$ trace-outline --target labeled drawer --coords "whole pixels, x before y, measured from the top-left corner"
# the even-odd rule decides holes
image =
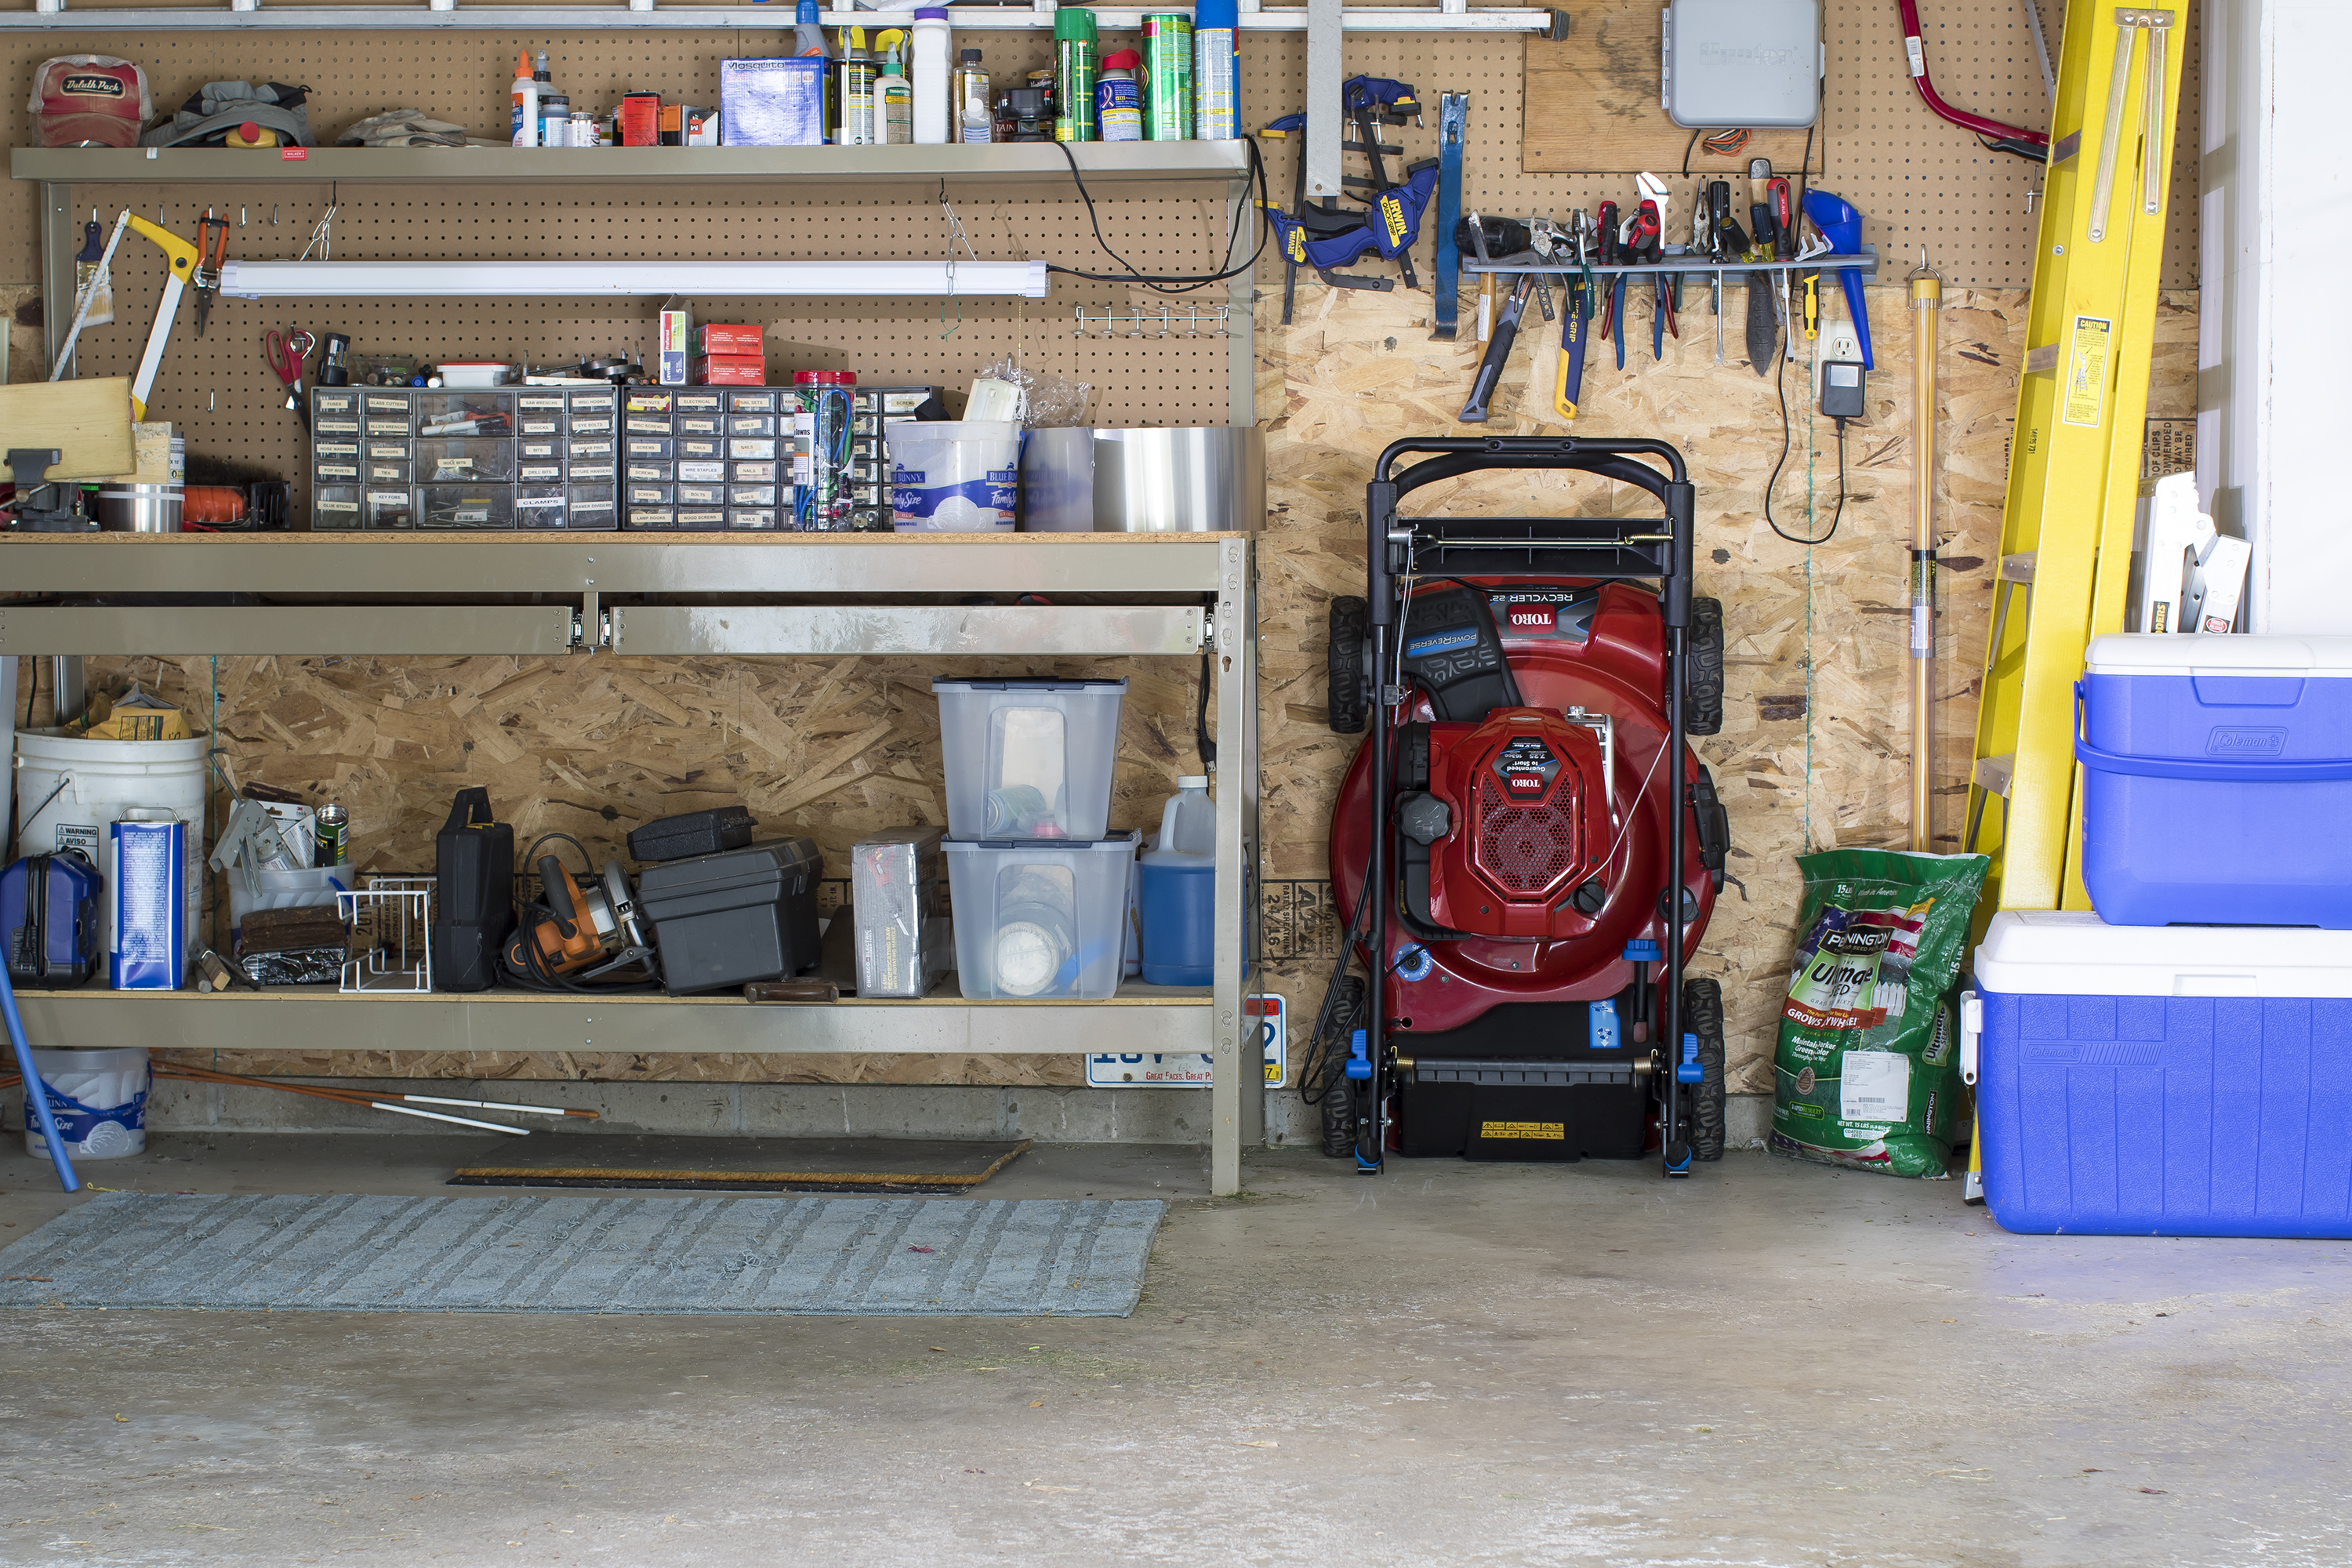
[[[709,437],[726,435],[726,420],[722,416],[715,415],[680,415],[676,416],[674,423],[675,433],[681,436],[694,436]]]
[[[407,461],[383,461],[369,459],[362,462],[362,483],[372,487],[409,487],[414,481],[413,468]]]
[[[567,486],[567,527],[572,530],[611,530],[618,527],[619,516],[616,487],[609,483],[594,484],[572,483]]]
[[[717,416],[725,410],[725,395],[719,391],[697,388],[688,390],[679,390],[672,393],[672,411],[677,415]]]
[[[777,487],[773,485],[733,485],[729,487],[727,494],[728,504],[731,507],[774,508],[777,504]]]
[[[682,510],[689,506],[706,508],[723,507],[727,501],[727,487],[722,484],[681,482],[675,486],[675,502]],[[636,498],[636,486],[631,486],[632,500]]]
[[[417,483],[426,485],[512,480],[515,474],[516,444],[510,440],[478,438],[420,440],[416,443],[414,467]]]
[[[611,417],[617,416],[620,405],[620,395],[617,389],[606,387],[569,389],[566,394],[569,416],[575,420],[583,416]]]
[[[727,515],[723,507],[691,507],[680,506],[677,511],[677,526],[679,531],[720,531],[726,530]]]
[[[469,485],[422,485],[416,488],[416,526],[421,529],[480,529],[510,530],[515,526],[514,487],[505,484],[477,484]]]
[[[633,479],[625,486],[625,500],[630,508],[648,507],[673,508],[677,501],[674,485],[641,483]]]
[[[626,529],[638,530],[675,531],[677,527],[675,509],[630,507],[625,510],[624,525]]]
[[[563,485],[525,484],[518,486],[515,493],[514,514],[517,527],[522,529],[561,529],[566,526],[567,491]]]
[[[676,480],[675,466],[667,463],[631,461],[622,466],[621,477],[625,482],[669,484]]]
[[[772,437],[730,437],[727,443],[727,457],[733,460],[775,460],[778,455],[778,441]]]
[[[622,455],[625,459],[672,461],[678,456],[677,442],[670,437],[631,435],[622,438]]]
[[[726,394],[726,406],[731,412],[769,414],[773,415],[782,411],[788,406],[789,394],[781,388],[733,388]]]
[[[789,517],[774,509],[730,508],[728,514],[730,531],[772,531],[791,526]]]
[[[700,459],[705,460],[722,459],[727,456],[724,437],[678,437],[675,443],[674,456],[679,459]]]
[[[777,461],[735,461],[729,465],[729,478],[735,482],[772,484],[781,482],[784,476],[784,465]]]
[[[638,387],[630,387],[622,392],[623,412],[629,415],[643,414],[670,414],[673,410],[674,395],[670,390]]]
[[[677,464],[677,478],[680,482],[723,483],[728,478],[725,462],[713,459],[692,459]]]

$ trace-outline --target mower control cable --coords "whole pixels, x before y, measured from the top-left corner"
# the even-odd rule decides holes
[[[2047,162],[2050,140],[2045,133],[1985,118],[1947,103],[1935,89],[1926,63],[1916,0],[1898,0],[1908,72],[1922,100],[1930,110],[1941,118],[1976,134],[1990,150],[2007,153],[2036,162]]]

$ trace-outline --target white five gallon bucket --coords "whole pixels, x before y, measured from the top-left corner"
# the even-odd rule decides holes
[[[1018,492],[1019,426],[1009,422],[980,421],[930,422],[908,421],[890,426],[887,435],[891,460],[894,527],[897,531],[1011,531],[1014,528]]]
[[[143,1152],[146,1139],[143,1116],[151,1083],[149,1054],[145,1047],[37,1049],[32,1053],[37,1073],[50,1092],[51,1113],[70,1157],[75,1160],[121,1157]],[[29,1153],[47,1159],[48,1151],[28,1100],[24,1114],[26,1146]]]
[[[171,808],[186,826],[184,925],[189,959],[201,948],[200,922],[206,816],[206,735],[174,741],[131,742],[66,737],[54,731],[16,731],[15,790],[24,817],[16,851],[24,856],[79,848],[103,874],[108,826],[131,807]],[[111,948],[111,931],[103,931],[100,951]]]

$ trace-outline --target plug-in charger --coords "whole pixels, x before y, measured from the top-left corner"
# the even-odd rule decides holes
[[[1857,419],[1864,415],[1864,368],[1859,358],[1824,360],[1821,365],[1820,386],[1820,414],[1837,420]]]

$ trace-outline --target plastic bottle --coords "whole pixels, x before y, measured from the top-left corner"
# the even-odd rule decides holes
[[[1195,854],[1213,854],[1216,841],[1215,808],[1208,792],[1210,781],[1206,775],[1186,775],[1177,778],[1178,793],[1164,803],[1160,832],[1153,845],[1153,848]]]
[[[1238,110],[1237,0],[1200,0],[1194,8],[1194,138],[1201,140],[1231,140],[1239,138]]]
[[[876,87],[877,142],[881,144],[905,144],[912,142],[912,85],[903,74],[899,50],[906,34],[893,28],[877,35],[875,47],[883,53]]]
[[[518,74],[512,85],[511,145],[518,147],[530,147],[538,145],[540,122],[537,83],[532,72],[528,51],[519,51]]]
[[[1097,127],[1100,140],[1105,142],[1135,142],[1142,140],[1142,119],[1139,90],[1134,72],[1140,64],[1140,55],[1133,49],[1120,49],[1104,58],[1097,86]]]
[[[1215,820],[1205,775],[1179,777],[1179,793],[1165,803],[1156,845],[1140,855],[1136,896],[1139,910],[1141,976],[1147,984],[1186,986],[1208,985],[1213,981],[1215,921],[1214,882]]]
[[[912,121],[913,142],[922,144],[940,144],[951,141],[951,89],[950,62],[950,31],[947,11],[942,7],[926,7],[916,10],[910,46],[913,113]]]
[[[793,55],[828,58],[830,51],[823,30],[820,0],[797,0]]]
[[[977,48],[964,48],[961,53],[960,62],[954,73],[952,89],[952,132],[956,141],[962,142],[987,142],[992,141],[995,110],[990,76],[982,61],[982,52]]]
[[[572,110],[569,96],[542,81],[539,94],[539,109],[541,120],[541,132],[538,144],[542,147],[562,147],[569,144]]]
[[[1097,75],[1097,24],[1091,8],[1081,5],[1064,5],[1055,13],[1055,83],[1057,89],[1055,140],[1065,142],[1087,142],[1098,140],[1096,120],[1096,89]]]

